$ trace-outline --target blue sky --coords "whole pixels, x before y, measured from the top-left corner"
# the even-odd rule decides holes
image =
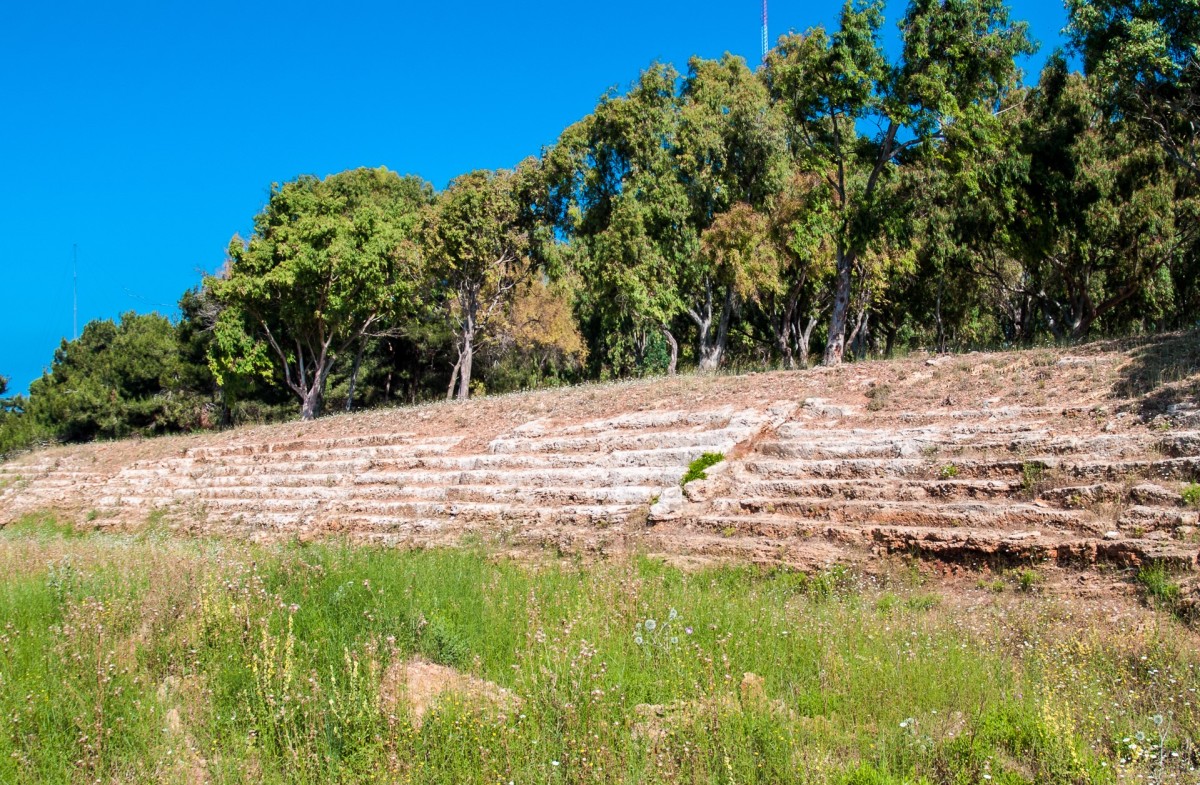
[[[732,2],[460,3],[282,2],[47,2],[2,4],[0,13],[0,144],[8,185],[0,191],[0,370],[20,392],[50,364],[56,346],[72,332],[72,245],[78,244],[79,325],[132,310],[173,314],[180,294],[221,265],[230,236],[247,233],[272,184],[305,173],[321,176],[357,166],[379,166],[423,176],[441,189],[454,175],[478,168],[507,167],[551,144],[565,126],[589,112],[606,87],[626,84],[655,59],[684,67],[690,54],[718,58],[725,50],[758,61],[760,0]],[[1032,72],[1058,41],[1066,17],[1060,3],[1020,0],[1012,5],[1015,18],[1028,20],[1043,52],[1025,67]],[[770,36],[834,21],[840,4],[771,0]],[[889,8],[888,36],[904,6],[893,0]]]

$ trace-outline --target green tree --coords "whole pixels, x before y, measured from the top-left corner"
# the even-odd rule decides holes
[[[781,191],[789,175],[788,149],[783,116],[773,107],[766,86],[739,58],[727,54],[719,61],[692,58],[679,100],[679,128],[672,156],[691,205],[690,222],[695,232],[703,234],[701,253],[684,256],[678,277],[683,310],[697,328],[699,365],[702,370],[713,370],[722,363],[732,321],[743,302],[756,300],[780,287],[780,257],[768,239],[768,223],[762,212],[770,199]]]
[[[680,348],[672,324],[685,308],[679,294],[682,270],[699,252],[699,238],[692,219],[692,206],[673,155],[679,130],[678,73],[670,66],[656,64],[645,70],[626,95],[605,94],[592,114],[565,130],[546,160],[551,216],[570,241],[566,256],[584,284],[578,304],[593,341],[592,362],[626,365],[623,355],[630,347],[631,336],[660,333],[669,348],[668,373],[674,373]]]
[[[1024,263],[1029,294],[1036,299],[1052,333],[1057,337],[1076,339],[1086,336],[1099,319],[1117,315],[1124,304],[1141,301],[1138,319],[1155,316],[1148,300],[1156,284],[1167,282],[1160,276],[1185,249],[1187,236],[1176,227],[1176,210],[1184,208],[1160,147],[1141,142],[1135,128],[1124,122],[1108,122],[1096,104],[1100,98],[1084,76],[1069,73],[1064,61],[1055,57],[1046,68],[1023,127],[1022,147],[1029,160],[1029,176],[1018,215],[1017,252]]]
[[[429,211],[424,231],[431,280],[440,290],[445,313],[454,333],[456,356],[447,397],[453,397],[457,383],[457,398],[463,401],[469,397],[475,354],[482,343],[493,337],[493,330],[513,300],[530,282],[536,269],[531,259],[531,229],[525,217],[520,197],[520,180],[524,172],[494,171],[476,171],[458,178],[438,197],[433,210]]]
[[[1017,83],[1016,55],[1032,51],[1024,24],[1012,23],[1001,0],[914,0],[901,21],[902,53],[896,63],[888,63],[878,37],[884,13],[882,1],[856,3],[852,0],[843,7],[838,31],[831,36],[821,28],[783,37],[767,59],[765,76],[775,100],[783,106],[791,123],[791,146],[800,168],[824,174],[830,184],[832,204],[838,218],[832,245],[835,258],[836,280],[824,363],[841,363],[853,293],[854,273],[870,244],[879,241],[880,194],[909,149],[936,146],[952,125],[975,125],[979,117],[994,112],[1001,98]]]
[[[1200,0],[1068,0],[1069,24],[1067,30],[1074,48],[1082,55],[1085,73],[1096,80],[1105,110],[1135,123],[1145,135],[1159,143],[1175,164],[1188,172],[1193,181],[1200,181]]]
[[[302,419],[314,419],[320,412],[330,371],[346,353],[361,348],[368,337],[394,332],[405,310],[418,294],[419,268],[415,230],[422,208],[430,202],[432,190],[424,181],[380,169],[354,169],[319,180],[308,175],[282,185],[274,184],[267,207],[256,217],[254,233],[245,243],[236,235],[229,246],[230,261],[224,276],[207,282],[215,297],[238,317],[269,347],[286,386],[300,399]],[[236,352],[239,344],[255,352],[254,344],[235,339],[225,349]]]
[[[197,371],[189,370],[174,324],[158,314],[138,314],[131,312],[122,315],[119,324],[107,319],[88,322],[78,340],[61,342],[49,371],[31,384],[26,414],[66,441],[85,441],[99,437],[117,438],[136,433],[150,434],[188,430],[201,426],[206,394],[186,387],[186,380]]]

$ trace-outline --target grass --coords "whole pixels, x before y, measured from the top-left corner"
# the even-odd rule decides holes
[[[311,544],[259,545],[229,541],[75,531],[43,515],[0,530],[0,723],[0,782],[429,783],[869,783],[1193,781],[1199,718],[1200,656],[1184,628],[1163,614],[1156,624],[1088,617],[1043,595],[995,595],[996,607],[965,608],[907,580],[879,584],[836,566],[816,575],[736,565],[687,573],[645,558],[519,563],[479,550],[402,551]],[[521,700],[519,712],[488,711],[468,697],[441,701],[417,727],[388,677],[393,666],[418,654],[510,688]]]
[[[1189,483],[1181,493],[1181,498],[1184,504],[1191,507],[1200,509],[1200,484],[1196,483]]]
[[[1180,587],[1171,577],[1167,570],[1161,565],[1149,565],[1138,570],[1137,577],[1138,582],[1142,584],[1150,598],[1168,608],[1173,607],[1180,596]]]
[[[683,476],[680,483],[682,487],[695,480],[702,480],[707,478],[706,470],[719,463],[724,460],[724,455],[716,452],[705,452],[699,457],[691,462],[686,472]]]

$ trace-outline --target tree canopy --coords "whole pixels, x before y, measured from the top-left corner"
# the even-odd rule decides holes
[[[1017,64],[1034,46],[1002,0],[911,0],[899,21],[899,48],[885,49],[882,0],[849,0],[833,25],[783,35],[758,67],[734,56],[650,65],[624,89],[613,88],[537,156],[508,169],[471,171],[439,191],[419,177],[366,168],[274,184],[249,238],[233,237],[224,269],[184,295],[176,322],[152,314],[90,323],[77,341],[65,341],[28,397],[0,398],[0,452],[47,438],[86,440],[282,417],[298,403],[301,418],[317,417],[326,402],[346,408],[695,368],[806,366],[815,355],[828,364],[908,350],[1021,345],[1194,326],[1200,303],[1200,0],[1067,0],[1069,42],[1082,70],[1065,53],[1053,53],[1040,74],[1027,80]]]

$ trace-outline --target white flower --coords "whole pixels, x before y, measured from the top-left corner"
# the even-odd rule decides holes
[[[639,646],[643,644],[644,642],[642,636],[638,635],[639,636],[635,636],[634,640],[635,644],[639,645]]]
[[[557,760],[551,760],[551,765],[556,767],[560,765],[560,762]]]
[[[657,628],[657,623],[654,618],[650,618],[645,621],[645,628],[648,632],[652,632]]]
[[[1155,714],[1150,720],[1157,726],[1161,726],[1164,720],[1163,716],[1160,714]]]

